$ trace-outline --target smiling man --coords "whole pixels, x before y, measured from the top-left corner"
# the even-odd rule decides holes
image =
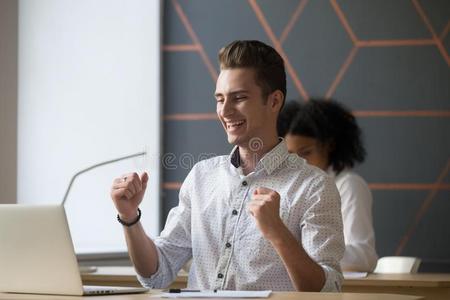
[[[216,157],[199,162],[192,169],[182,185],[179,195],[179,205],[170,211],[165,227],[160,236],[153,240],[146,235],[139,221],[141,212],[138,208],[146,188],[149,175],[132,173],[114,180],[111,195],[118,212],[118,220],[123,224],[130,256],[143,286],[163,288],[172,282],[183,265],[192,257],[192,262],[188,282],[188,288],[204,289],[334,291],[339,291],[342,279],[339,266],[344,250],[339,194],[332,179],[319,169],[311,166],[295,154],[289,154],[286,145],[277,135],[277,117],[286,97],[286,76],[282,58],[273,48],[259,41],[236,41],[221,49],[219,57],[221,71],[217,81],[215,94],[218,116],[225,130],[229,143],[235,146],[229,155]]]

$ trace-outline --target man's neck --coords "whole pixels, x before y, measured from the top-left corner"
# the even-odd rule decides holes
[[[249,173],[253,172],[257,164],[265,154],[272,150],[279,142],[278,138],[275,134],[275,136],[271,138],[264,141],[258,138],[254,138],[254,143],[250,143],[244,147],[240,146],[239,145],[240,166],[242,169],[244,175],[248,175]]]

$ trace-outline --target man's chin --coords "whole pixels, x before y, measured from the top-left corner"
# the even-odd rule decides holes
[[[227,134],[228,143],[232,145],[237,145],[237,144],[239,141],[239,136]]]
[[[243,136],[232,135],[228,135],[228,143],[234,146],[244,146],[242,145],[241,145],[245,139]]]

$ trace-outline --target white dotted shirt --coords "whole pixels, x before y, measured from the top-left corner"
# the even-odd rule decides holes
[[[165,288],[175,279],[178,272],[191,257],[192,261],[188,279],[188,288],[203,289],[251,290],[265,290],[286,291],[295,290],[281,259],[269,241],[263,237],[253,218],[247,211],[246,206],[254,189],[258,187],[267,187],[280,193],[280,215],[284,223],[313,260],[323,267],[327,279],[321,291],[339,291],[342,280],[339,263],[344,253],[344,243],[339,194],[332,178],[317,168],[311,166],[295,154],[289,154],[283,140],[259,161],[254,172],[241,178],[238,166],[239,152],[236,146],[230,155],[216,157],[199,162],[193,167],[182,186],[179,195],[179,205],[170,211],[164,230],[154,241],[157,247],[159,264],[157,272],[149,278],[137,276],[144,286],[152,288]]]
[[[345,246],[345,250],[341,265],[342,269],[347,270],[366,272],[371,272],[375,269],[378,258],[375,248],[375,235],[372,220],[372,194],[365,180],[353,171],[348,169],[344,169],[336,176],[335,172],[330,168],[327,173],[334,179],[341,198],[341,211],[343,219]]]

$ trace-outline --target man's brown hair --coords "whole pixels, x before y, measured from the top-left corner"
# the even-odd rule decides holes
[[[244,41],[238,40],[231,43],[219,51],[220,70],[238,68],[250,68],[255,70],[255,81],[261,88],[264,99],[265,102],[268,95],[276,90],[280,90],[286,98],[286,75],[284,66],[284,62],[282,58],[275,49],[259,41],[253,40],[248,40]]]

